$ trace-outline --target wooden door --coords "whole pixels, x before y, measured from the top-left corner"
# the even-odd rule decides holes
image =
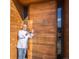
[[[29,16],[30,20],[34,21],[33,22],[32,27],[34,30],[35,34],[33,38],[33,39],[30,40],[30,47],[28,51],[28,59],[56,59],[56,47],[57,33],[57,26],[56,13],[56,9],[57,5],[56,1],[50,1],[48,2],[38,3],[30,4],[29,9]]]

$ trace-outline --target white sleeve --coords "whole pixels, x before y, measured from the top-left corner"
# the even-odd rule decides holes
[[[19,39],[22,39],[26,37],[23,35],[22,34],[19,30],[18,35]]]

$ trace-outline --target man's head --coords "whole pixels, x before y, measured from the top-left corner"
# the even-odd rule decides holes
[[[27,29],[27,25],[25,24],[22,25],[23,30],[26,30]]]
[[[28,29],[27,28],[27,23],[26,25],[23,21],[21,24],[21,28],[24,30]]]

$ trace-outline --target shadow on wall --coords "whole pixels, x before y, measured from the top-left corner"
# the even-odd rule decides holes
[[[22,20],[24,20],[24,19],[27,15],[27,14],[26,12],[25,14],[25,9],[26,11],[27,12],[27,9],[24,8],[24,6],[20,4],[17,0],[11,0],[15,3],[14,4],[18,11],[20,16],[21,16]]]

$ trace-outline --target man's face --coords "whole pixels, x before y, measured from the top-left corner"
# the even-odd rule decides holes
[[[27,29],[27,25],[25,23],[23,26],[23,30],[26,30]]]

